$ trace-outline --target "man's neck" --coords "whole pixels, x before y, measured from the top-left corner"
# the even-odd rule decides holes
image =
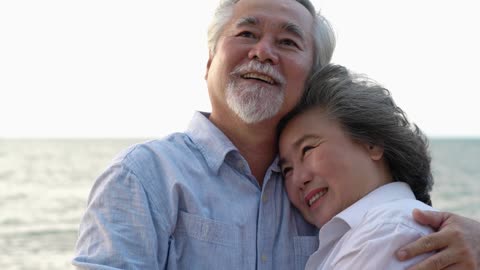
[[[213,112],[210,116],[210,121],[216,125],[231,141],[235,145],[247,162],[253,175],[257,180],[261,188],[267,170],[273,161],[277,154],[276,124],[278,120],[273,119],[254,124],[247,124],[237,117],[232,119],[218,118]]]

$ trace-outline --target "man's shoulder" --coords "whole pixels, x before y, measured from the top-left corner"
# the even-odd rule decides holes
[[[151,140],[135,144],[121,151],[114,159],[113,163],[121,163],[131,168],[143,168],[152,164],[157,164],[171,161],[180,162],[181,160],[191,158],[193,153],[198,151],[195,145],[185,133],[174,133],[159,139]]]

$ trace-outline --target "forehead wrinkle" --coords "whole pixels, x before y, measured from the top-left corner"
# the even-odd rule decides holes
[[[302,40],[305,40],[305,32],[296,24],[291,22],[287,22],[282,25],[281,29],[292,34],[296,36]],[[236,27],[247,26],[255,26],[260,24],[261,23],[259,18],[252,16],[247,16],[239,19],[236,23]]]
[[[235,27],[248,26],[253,26],[258,25],[259,22],[257,18],[252,16],[245,16],[247,17],[243,17],[238,20],[235,25],[237,26]]]

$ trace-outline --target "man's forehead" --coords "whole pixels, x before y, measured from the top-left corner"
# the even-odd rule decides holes
[[[308,1],[288,0],[240,0],[236,0],[232,1],[234,5],[236,5],[241,2],[243,4],[247,3],[247,5],[249,1],[255,3],[260,4],[264,3],[273,2],[278,6],[285,6],[285,4],[295,4],[301,6],[310,13],[314,12],[316,12],[309,9],[314,9],[314,7],[310,5],[312,4],[307,3]]]
[[[268,17],[280,19],[281,18],[298,21],[306,21],[310,22],[314,17],[308,9],[303,5],[297,1],[293,0],[243,0],[237,1],[234,5],[234,17],[238,18],[241,17],[253,16],[254,18],[256,13],[261,13],[271,15]]]
[[[277,27],[283,30],[284,31],[288,32],[297,36],[300,38],[305,39],[306,34],[304,30],[299,25],[294,22],[289,21],[286,21],[278,23]],[[240,18],[235,22],[234,23],[235,27],[250,26],[257,26],[263,23],[265,23],[262,18],[260,18],[253,16],[246,16]]]
[[[241,0],[234,6],[234,13],[231,19],[232,26],[238,27],[247,25],[254,26],[264,25],[268,24],[296,35],[302,38],[305,38],[307,32],[311,32],[313,25],[313,17],[307,9],[301,4],[294,0]]]

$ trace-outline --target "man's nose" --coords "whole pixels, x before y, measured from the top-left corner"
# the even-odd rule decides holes
[[[249,59],[256,60],[260,62],[266,62],[270,64],[274,65],[278,64],[279,58],[278,59],[278,55],[274,42],[269,38],[266,37],[261,39],[253,46],[248,55]]]

